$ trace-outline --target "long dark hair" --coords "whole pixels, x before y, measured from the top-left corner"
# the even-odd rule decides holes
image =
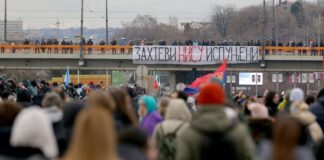
[[[274,105],[274,104],[273,100],[275,96],[277,93],[273,91],[269,91],[266,96],[265,99],[265,104],[266,106],[270,106]]]
[[[297,157],[294,157],[294,152],[296,147],[304,142],[305,132],[304,134],[305,129],[302,124],[299,120],[293,117],[289,116],[281,116],[277,121],[274,126],[275,126],[273,132],[273,160],[293,160]]]
[[[131,105],[131,98],[125,89],[111,89],[110,92],[116,104],[116,108],[115,115],[122,116],[118,118],[123,118],[122,122],[126,120],[126,123],[130,123],[130,125],[135,126],[133,127],[137,126],[137,118],[134,110],[132,106]],[[125,118],[127,119],[124,119]]]

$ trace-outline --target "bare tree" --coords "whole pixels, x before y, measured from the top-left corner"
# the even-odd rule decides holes
[[[213,10],[213,13],[211,19],[212,24],[216,30],[221,36],[222,38],[226,38],[228,33],[229,27],[230,22],[234,14],[235,10],[235,8],[234,7],[230,5],[226,6],[222,6],[216,5]]]

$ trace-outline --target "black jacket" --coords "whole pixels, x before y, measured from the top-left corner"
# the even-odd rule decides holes
[[[324,97],[320,97],[318,101],[312,105],[310,107],[310,111],[316,116],[316,120],[320,126],[323,131],[324,129]]]

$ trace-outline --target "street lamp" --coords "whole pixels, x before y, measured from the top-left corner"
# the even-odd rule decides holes
[[[106,0],[106,44],[108,44],[108,0]]]
[[[4,41],[6,44],[7,38],[7,0],[5,0],[5,6],[4,21]]]
[[[80,36],[80,55],[79,66],[84,66],[85,64],[83,58],[83,51],[84,53],[83,46],[84,46],[83,41],[83,24],[84,20],[83,22],[84,16],[83,18],[84,6],[84,0],[81,0],[81,21]]]

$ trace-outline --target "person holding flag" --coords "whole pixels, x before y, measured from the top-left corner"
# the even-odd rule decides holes
[[[65,86],[68,86],[70,82],[70,75],[69,71],[69,67],[68,65],[64,79],[64,82]]]

